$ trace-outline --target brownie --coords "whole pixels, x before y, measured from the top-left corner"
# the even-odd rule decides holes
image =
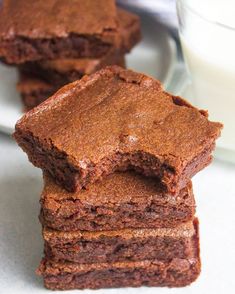
[[[124,170],[133,169],[147,176],[153,176],[160,180],[166,192],[176,195],[186,184],[192,176],[210,163],[212,158],[211,153],[214,148],[216,139],[220,134],[222,124],[210,122],[205,111],[200,111],[189,104],[185,100],[167,93],[163,90],[160,82],[148,76],[115,66],[110,66],[64,87],[46,101],[27,113],[17,122],[14,136],[17,142],[28,155],[31,162],[36,166],[50,173],[57,183],[63,186],[69,191],[77,191],[117,170]]]
[[[38,105],[42,102],[44,101],[58,90],[58,87],[55,87],[55,86],[37,78],[32,77],[28,77],[25,75],[21,75],[20,80],[17,85],[17,90],[20,92],[22,101],[25,109],[27,111]]]
[[[106,54],[99,58],[82,58],[72,59],[74,58],[67,59],[45,60],[37,62],[29,62],[19,65],[20,72],[27,76],[33,76],[37,78],[42,79],[49,83],[53,83],[53,85],[60,87],[66,84],[74,81],[81,78],[84,74],[91,74],[105,66],[110,65],[119,65],[125,67],[124,55],[120,51],[116,49],[111,50]],[[135,15],[119,8],[117,13],[119,22],[121,27],[121,34],[123,46],[130,50],[140,39],[140,29],[139,18]]]
[[[161,261],[156,259],[139,261],[131,261],[108,263],[100,263],[82,264],[64,261],[56,262],[49,259],[43,259],[37,271],[39,275],[43,276],[45,286],[50,289],[55,290],[83,289],[88,288],[92,289],[118,287],[158,286],[179,287],[185,286],[195,281],[200,273],[201,263],[200,265],[199,246],[199,241],[197,237],[195,241],[186,258],[174,258],[170,260],[163,260]]]
[[[69,57],[99,57],[108,52],[111,48],[120,46],[120,31],[117,20],[115,0],[101,0],[97,1],[93,0],[75,0],[71,1],[63,0],[51,0],[47,1],[41,0],[34,1],[22,0],[18,1],[12,0],[3,0],[0,5],[0,56],[6,60],[6,62],[17,64],[29,61],[45,59],[52,59]]]
[[[61,231],[70,231],[83,230],[90,231],[113,230],[118,230],[126,228],[148,228],[173,227],[185,222],[192,220],[195,212],[195,205],[191,182],[184,188],[180,192],[176,198],[162,192],[160,186],[154,178],[147,178],[130,171],[124,173],[116,172],[106,177],[102,180],[88,186],[88,188],[75,193],[68,192],[59,186],[55,184],[51,177],[44,175],[44,188],[41,197],[41,214],[40,218],[43,225]]]
[[[92,73],[105,66],[114,64],[119,65],[125,67],[125,58],[116,53],[112,53],[112,57],[110,54],[99,59],[88,59],[84,58],[78,59],[72,59],[60,60],[51,61],[51,66],[54,65],[54,74],[52,70],[45,70],[45,76],[52,82],[46,82],[45,79],[39,78],[39,75],[37,76],[32,72],[20,68],[20,80],[17,85],[17,88],[21,95],[22,101],[26,111],[27,111],[38,105],[49,97],[56,92],[59,88],[67,83],[80,79],[83,75]],[[48,74],[51,74],[51,78],[49,78]],[[42,70],[40,73],[43,74]]]
[[[98,2],[93,0],[81,1],[83,0],[75,0],[68,5],[67,0],[34,1],[34,3],[30,3],[26,0],[22,0],[17,2],[13,0],[5,0],[0,9],[0,56],[3,61],[10,64],[20,64],[28,62],[51,59],[91,57],[100,57],[106,54],[111,50],[118,48],[123,53],[128,52],[140,39],[140,24],[138,16],[121,9],[116,10],[114,0],[102,0]],[[37,11],[36,15],[33,11]]]
[[[94,232],[83,231],[67,232],[54,230],[44,227],[43,232],[43,237],[45,241],[45,254],[47,259],[58,261],[67,261],[81,263],[109,263],[125,261],[138,261],[152,259],[156,259],[160,261],[169,261],[175,258],[179,258],[184,259],[188,257],[197,237],[198,228],[197,227],[198,223],[197,219],[193,222],[184,223],[174,228],[140,229],[129,229]]]

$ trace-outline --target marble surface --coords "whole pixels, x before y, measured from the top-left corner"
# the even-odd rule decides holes
[[[38,200],[42,186],[41,171],[33,167],[28,161],[26,156],[9,136],[0,134],[0,293],[36,294],[49,292],[43,288],[42,280],[34,273],[42,255],[43,245],[41,234],[41,228],[38,220],[39,208]],[[193,181],[197,206],[197,214],[200,220],[202,272],[198,280],[189,287],[179,289],[147,288],[133,289],[135,288],[121,289],[100,290],[96,293],[109,293],[116,294],[142,292],[146,294],[159,293],[181,294],[200,293],[224,293],[228,294],[234,293],[235,287],[234,271],[235,263],[235,166],[221,162],[215,161],[212,165],[194,177]],[[94,291],[86,290],[84,294],[94,293]]]

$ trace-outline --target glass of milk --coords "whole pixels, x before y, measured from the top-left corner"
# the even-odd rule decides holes
[[[192,92],[195,104],[200,108],[209,110],[210,120],[223,122],[224,126],[222,133],[222,137],[218,140],[217,149],[215,155],[220,158],[235,162],[235,0],[177,0],[177,9],[179,21],[180,38],[184,57],[192,83]]]

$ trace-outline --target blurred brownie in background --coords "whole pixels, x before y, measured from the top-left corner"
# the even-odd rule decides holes
[[[68,58],[49,60],[43,60],[35,62],[28,62],[18,65],[18,67],[20,74],[20,80],[17,87],[22,97],[22,101],[26,111],[36,106],[53,94],[61,87],[69,83],[79,79],[84,75],[91,74],[105,66],[110,65],[117,65],[125,67],[125,57],[122,49],[118,48],[112,48],[105,54],[99,58],[94,57],[92,58]],[[132,13],[126,11],[122,9],[118,9],[117,12],[118,20],[120,31],[121,48],[125,48],[126,52],[131,50],[139,41],[141,37],[140,24],[139,17]]]
[[[89,0],[75,0],[71,1],[63,0],[58,1],[54,0],[47,1],[43,0],[32,1],[24,0],[17,1],[13,0],[5,0],[1,2],[0,17],[0,57],[4,59],[7,63],[16,64],[20,64],[27,61],[31,61],[60,58],[100,57],[105,54],[112,48],[120,47],[120,29],[118,25],[117,18],[116,8],[114,0],[101,0],[97,1]]]

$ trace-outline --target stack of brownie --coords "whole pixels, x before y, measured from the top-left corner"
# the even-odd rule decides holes
[[[41,197],[41,209],[40,218],[43,228],[43,237],[45,241],[45,255],[38,270],[39,275],[43,275],[45,286],[50,289],[73,289],[118,287],[159,286],[177,287],[188,285],[196,279],[200,272],[198,221],[195,217],[195,204],[190,178],[210,163],[216,139],[220,134],[221,124],[209,121],[205,111],[200,111],[181,98],[164,92],[159,82],[147,76],[115,66],[111,66],[83,78],[64,87],[42,104],[25,114],[17,124],[14,137],[34,165],[42,169],[44,178],[44,187]]]
[[[116,7],[114,0],[75,0],[71,1],[63,0],[39,0],[35,1],[23,0],[18,1],[12,0],[3,0],[0,9],[0,56],[3,61],[9,64],[16,65],[19,71],[19,82],[17,86],[22,98],[25,109],[28,110],[36,106],[53,94],[61,87],[80,78],[84,75],[93,73],[104,66],[116,64],[125,67],[125,53],[129,52],[140,39],[140,25],[138,16]]]

